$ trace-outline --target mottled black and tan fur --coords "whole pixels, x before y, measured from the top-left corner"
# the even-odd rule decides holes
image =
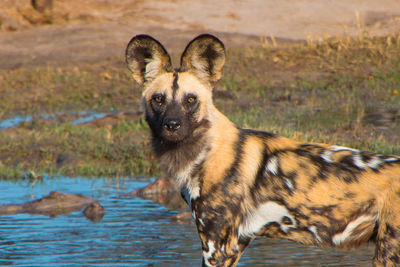
[[[169,55],[160,43],[147,35],[138,35],[131,40],[126,51],[126,60],[135,80],[143,86],[142,103],[146,112],[146,119],[151,129],[153,148],[164,170],[179,181],[184,196],[191,208],[202,244],[204,266],[236,266],[244,249],[255,236],[263,236],[288,239],[311,245],[350,248],[371,240],[377,244],[373,262],[374,266],[400,266],[400,158],[396,156],[387,156],[321,144],[306,144],[264,132],[239,128],[217,110],[212,101],[212,88],[221,77],[225,59],[225,49],[221,41],[210,35],[201,35],[189,43],[182,55],[180,68],[173,70]]]

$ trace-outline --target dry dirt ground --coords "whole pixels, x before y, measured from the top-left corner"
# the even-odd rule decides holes
[[[125,46],[133,35],[144,33],[155,36],[173,52],[182,50],[187,42],[197,34],[207,32],[217,34],[228,46],[251,46],[263,44],[260,39],[267,37],[281,41],[318,39],[343,35],[355,35],[366,28],[372,34],[380,35],[398,31],[400,27],[400,1],[396,0],[295,0],[205,0],[201,1],[187,0],[53,0],[52,10],[40,13],[30,6],[30,0],[0,0],[0,69],[10,69],[22,66],[34,66],[40,64],[76,64],[80,62],[93,62],[113,58],[122,59]]]

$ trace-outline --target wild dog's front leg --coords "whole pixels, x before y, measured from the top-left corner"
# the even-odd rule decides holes
[[[238,230],[239,220],[230,216],[231,213],[223,209],[217,211],[209,207],[205,211],[193,210],[193,214],[195,218],[198,231],[202,244],[203,255],[202,260],[202,266],[235,266],[239,260],[242,253],[251,240],[250,238],[238,237]]]
[[[379,267],[391,267],[400,266],[400,222],[399,215],[400,210],[398,208],[397,211],[390,214],[392,216],[388,216],[391,220],[387,220],[387,218],[383,218],[380,222],[376,243],[376,247],[374,261],[374,266]]]
[[[374,266],[379,267],[391,267],[400,266],[400,226],[394,226],[388,223],[384,223],[386,224],[379,227],[384,229],[380,229],[380,233],[378,235],[376,245],[376,253],[374,259]]]
[[[236,266],[244,250],[250,242],[249,238],[238,238],[231,235],[230,234],[224,237],[223,236],[209,235],[198,232],[201,239],[203,255],[202,256],[202,266],[216,266],[221,267]],[[221,231],[225,232],[224,230]]]
[[[380,214],[380,218],[378,222],[378,231],[376,239],[376,247],[374,261],[374,266],[381,267],[383,266],[388,267],[400,266],[400,206],[397,204],[400,203],[400,181],[391,187],[394,189],[386,200],[387,205],[384,206]]]

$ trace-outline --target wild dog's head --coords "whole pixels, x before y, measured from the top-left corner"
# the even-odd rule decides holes
[[[225,51],[223,43],[212,35],[205,34],[197,37],[188,44],[181,57],[181,67],[176,69],[172,68],[170,56],[166,50],[158,41],[147,35],[139,35],[132,38],[126,49],[126,62],[135,80],[143,86],[142,103],[146,112],[146,119],[155,137],[167,143],[179,143],[195,138],[202,133],[208,124],[208,112],[212,105],[212,89],[215,83],[221,78],[223,66],[225,62]]]

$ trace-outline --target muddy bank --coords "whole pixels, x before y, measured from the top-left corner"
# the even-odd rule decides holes
[[[365,30],[374,35],[383,35],[399,31],[400,27],[400,3],[394,0],[320,1],[304,0],[295,2],[274,0],[270,1],[257,0],[247,1],[235,1],[223,0],[216,3],[210,0],[204,1],[163,1],[159,0],[143,1],[130,0],[114,1],[86,0],[54,1],[52,9],[42,13],[32,7],[29,0],[5,1],[0,2],[0,69],[10,69],[26,66],[49,64],[63,65],[106,60],[111,58],[115,61],[122,62],[125,46],[133,35],[143,33],[150,34],[167,46],[171,52],[183,51],[184,45],[196,35],[206,32],[217,34],[228,47],[265,45],[265,37],[271,38],[267,43],[275,45],[276,41],[287,41],[312,39],[316,40],[330,36],[356,35]]]
[[[178,31],[144,26],[122,24],[118,22],[93,22],[85,24],[75,24],[62,26],[58,25],[47,25],[21,31],[9,33],[9,32],[0,33],[0,69],[15,69],[21,67],[25,67],[50,64],[51,65],[62,66],[80,63],[93,63],[106,60],[110,60],[115,64],[119,65],[124,69],[124,51],[127,44],[133,34],[147,33],[156,36],[168,46],[170,51],[183,51],[185,42],[186,43],[195,36],[204,32],[197,30]],[[258,36],[238,34],[221,33],[217,35],[230,46],[256,46],[260,45],[260,40]]]

